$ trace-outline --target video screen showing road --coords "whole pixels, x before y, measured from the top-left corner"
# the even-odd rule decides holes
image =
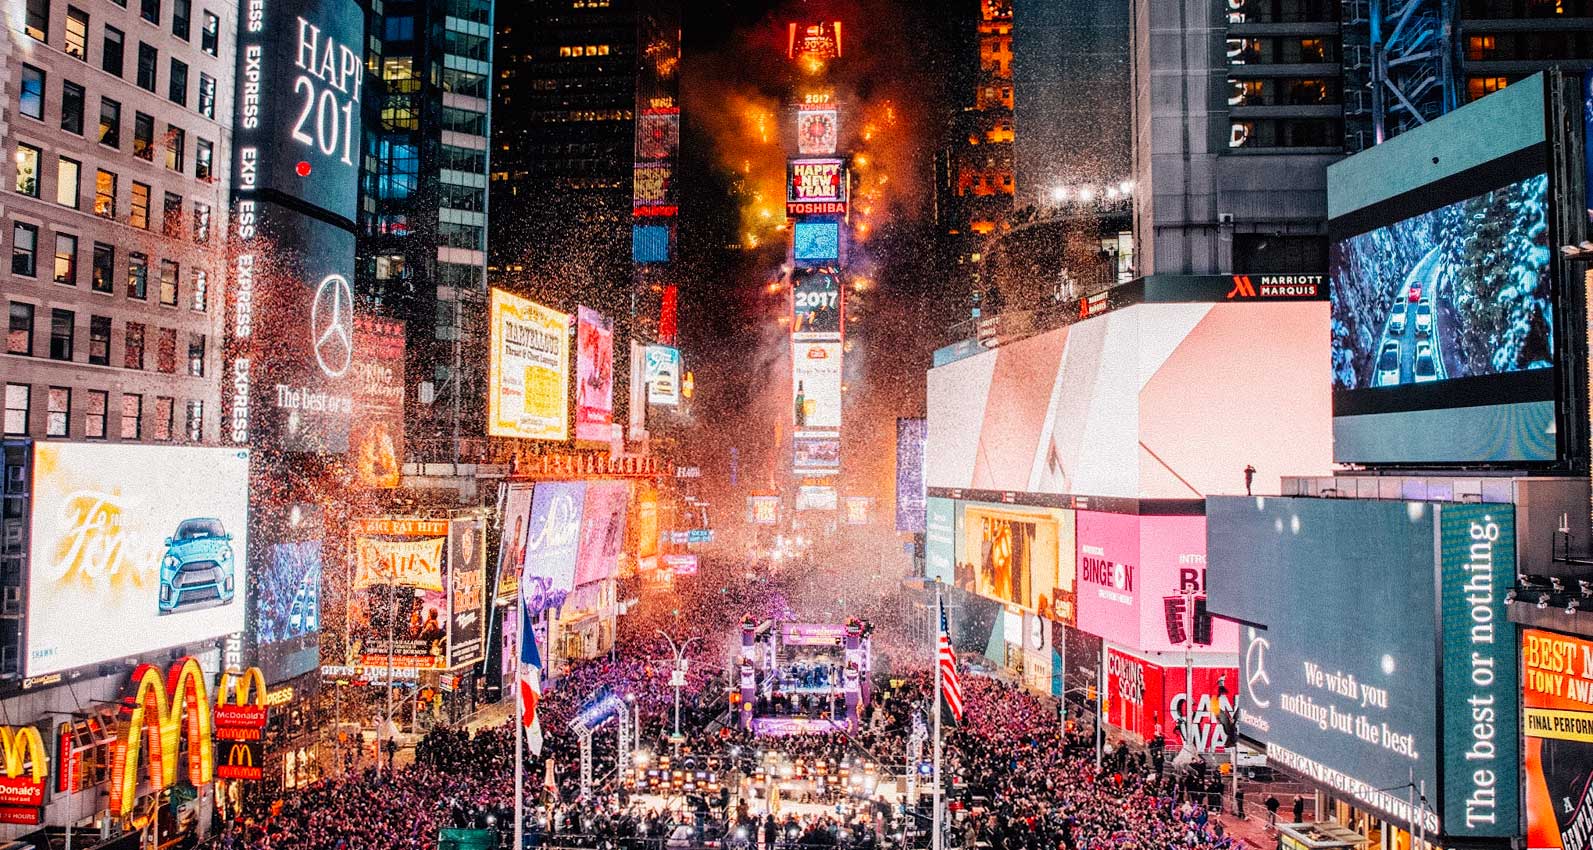
[[[1340,390],[1388,387],[1551,367],[1553,326],[1547,208],[1547,176],[1539,175],[1333,243],[1330,250],[1334,387]]]

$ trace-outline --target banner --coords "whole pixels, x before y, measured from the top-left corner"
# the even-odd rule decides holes
[[[485,528],[480,517],[454,518],[450,523],[448,665],[450,669],[479,662],[484,656],[482,619],[485,599]]]
[[[442,556],[444,540],[440,538],[416,540],[390,541],[362,537],[356,539],[354,590],[362,590],[375,585],[392,585],[440,592],[444,589]]]
[[[1526,846],[1532,850],[1590,850],[1593,846],[1593,745],[1593,641],[1567,635],[1525,628],[1521,638],[1524,774],[1527,814]]]
[[[588,484],[583,512],[580,545],[574,582],[578,586],[614,577],[623,545],[626,515],[629,502],[629,486],[623,482],[593,482]]]
[[[529,527],[533,490],[533,485],[529,483],[509,483],[506,487],[500,519],[501,537],[498,564],[498,582],[494,600],[499,604],[510,602],[517,596],[520,571],[524,564]]]
[[[672,347],[657,345],[648,345],[645,350],[645,375],[647,404],[675,407],[680,401],[681,371],[679,350]]]
[[[842,342],[830,342],[792,341],[793,361],[794,413],[796,428],[840,428],[842,417]]]
[[[528,586],[534,582],[540,583],[542,592],[573,589],[581,532],[586,482],[543,482],[536,485],[533,496],[525,558],[521,581],[521,598],[528,603],[539,594]]]
[[[579,306],[577,313],[576,440],[608,442],[611,436],[613,417],[614,354],[612,320],[584,306]]]
[[[369,488],[396,488],[399,484],[404,445],[405,327],[403,322],[357,315],[354,320],[354,375],[353,402],[355,414],[350,424],[350,445],[356,480],[359,486]]]
[[[490,294],[489,408],[488,427],[489,435],[533,439],[563,440],[568,437],[569,330],[570,316],[496,288]]]

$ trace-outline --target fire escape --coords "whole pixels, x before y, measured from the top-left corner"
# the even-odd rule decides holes
[[[1458,105],[1454,56],[1455,0],[1343,0],[1346,104],[1346,151],[1355,152],[1381,142],[1450,111]]]

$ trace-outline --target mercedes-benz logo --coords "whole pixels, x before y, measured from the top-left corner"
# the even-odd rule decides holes
[[[318,285],[312,305],[311,318],[311,340],[317,363],[325,375],[334,378],[342,377],[351,366],[353,350],[353,293],[347,278],[338,273],[327,275]]]
[[[1251,638],[1246,650],[1245,659],[1246,677],[1246,692],[1251,704],[1259,708],[1270,707],[1270,699],[1263,700],[1256,695],[1255,687],[1259,683],[1270,687],[1270,678],[1266,670],[1266,655],[1270,648],[1270,643],[1258,635]]]

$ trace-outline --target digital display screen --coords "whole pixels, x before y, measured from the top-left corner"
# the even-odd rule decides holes
[[[1021,605],[1050,619],[1076,624],[1075,512],[1071,510],[957,501],[955,572],[953,583],[960,589],[993,600]]]
[[[839,112],[835,107],[823,107],[803,106],[797,110],[797,140],[799,153],[805,156],[830,156],[836,153],[838,136]]]
[[[834,487],[828,486],[803,485],[798,488],[795,506],[796,511],[835,511],[838,507],[838,493]]]
[[[625,538],[625,529],[630,500],[630,491],[627,482],[588,482],[583,510],[580,545],[574,581],[576,586],[611,578],[616,574]]]
[[[798,339],[838,339],[842,330],[842,294],[839,276],[833,272],[821,271],[804,271],[793,274],[793,336]]]
[[[793,227],[793,257],[796,262],[818,262],[839,260],[840,251],[840,223],[833,221],[797,221]]]
[[[633,243],[633,262],[642,263],[664,263],[670,261],[670,228],[666,225],[635,224],[632,229]]]
[[[1190,627],[1194,622],[1191,609],[1206,597],[1205,517],[1198,516],[1144,516],[1079,510],[1077,524],[1078,566],[1078,621],[1080,628],[1113,642],[1151,652],[1177,652],[1189,649],[1199,652],[1233,652],[1237,642],[1237,629],[1232,622],[1212,621],[1209,641],[1201,641]],[[1169,616],[1177,621],[1182,639],[1174,641],[1168,627]]]
[[[924,474],[924,453],[927,422],[921,418],[897,418],[895,491],[896,503],[896,530],[920,534],[925,531],[925,506],[926,492]]]
[[[1182,747],[1181,719],[1188,717],[1191,704],[1186,695],[1188,681],[1193,680],[1196,697],[1193,704],[1197,750],[1201,752],[1220,752],[1229,743],[1219,719],[1211,710],[1212,700],[1219,699],[1226,712],[1236,708],[1232,693],[1238,682],[1238,670],[1234,668],[1194,667],[1187,671],[1181,667],[1170,669],[1125,651],[1109,647],[1107,654],[1108,723],[1150,740],[1160,730],[1170,748]],[[1219,685],[1227,686],[1228,692],[1219,696]]]
[[[794,367],[793,372],[794,407],[795,425],[799,428],[816,428],[837,429],[841,428],[842,366],[842,344],[838,342],[795,341],[792,345]]]
[[[354,520],[352,530],[353,579],[349,588],[351,653],[362,666],[385,666],[390,661],[396,666],[415,669],[441,669],[447,667],[452,589],[448,574],[450,523],[446,520],[428,520],[373,518]]]
[[[486,560],[485,523],[479,516],[453,519],[449,524],[448,592],[449,600],[448,643],[448,665],[450,669],[476,663],[484,658],[485,648],[483,633],[486,596],[485,564]]]
[[[489,405],[488,430],[490,435],[534,439],[564,440],[568,435],[570,316],[499,289],[492,289],[490,299]]]
[[[800,474],[805,472],[811,474],[830,474],[840,469],[841,463],[841,447],[839,438],[835,436],[810,436],[798,435],[793,438],[794,456],[793,468]]]
[[[322,545],[319,539],[272,545],[270,565],[257,584],[257,640],[261,645],[291,640],[318,632],[320,628],[320,594],[322,570]]]
[[[359,412],[350,423],[350,440],[355,476],[360,485],[369,488],[396,488],[399,484],[404,444],[405,349],[405,327],[402,322],[370,316],[357,316],[354,325],[355,358],[353,408]]]
[[[26,605],[26,676],[41,676],[164,648],[202,641],[244,631],[248,556],[248,450],[231,448],[49,442],[33,445],[33,499]]]
[[[612,320],[582,305],[577,311],[576,436],[578,440],[606,442],[610,439],[613,420],[613,393],[614,371],[613,328]]]
[[[1516,582],[1513,506],[1352,499],[1214,497],[1207,500],[1209,610],[1247,623],[1240,636],[1242,732],[1266,745],[1268,760],[1337,788],[1347,798],[1406,826],[1420,818],[1427,833],[1449,836],[1509,836],[1517,830],[1518,704],[1516,628],[1505,613],[1505,591]],[[1429,809],[1413,812],[1407,792],[1412,776],[1428,788]]]
[[[575,585],[576,564],[581,542],[582,518],[587,486],[586,482],[538,482],[533,491],[520,591],[522,603],[529,606],[549,590],[572,590]]]
[[[787,213],[792,216],[811,215],[844,215],[846,211],[847,189],[846,168],[840,159],[799,159],[790,161],[787,186]]]
[[[658,345],[648,345],[645,350],[644,376],[645,376],[647,403],[651,405],[678,406],[681,395],[681,363],[679,350],[673,347]]]
[[[262,192],[276,192],[311,205],[351,222],[356,218],[357,186],[361,148],[362,85],[364,80],[365,18],[360,6],[351,0],[272,0],[240,7],[236,115],[234,135],[236,197],[257,199]]]

